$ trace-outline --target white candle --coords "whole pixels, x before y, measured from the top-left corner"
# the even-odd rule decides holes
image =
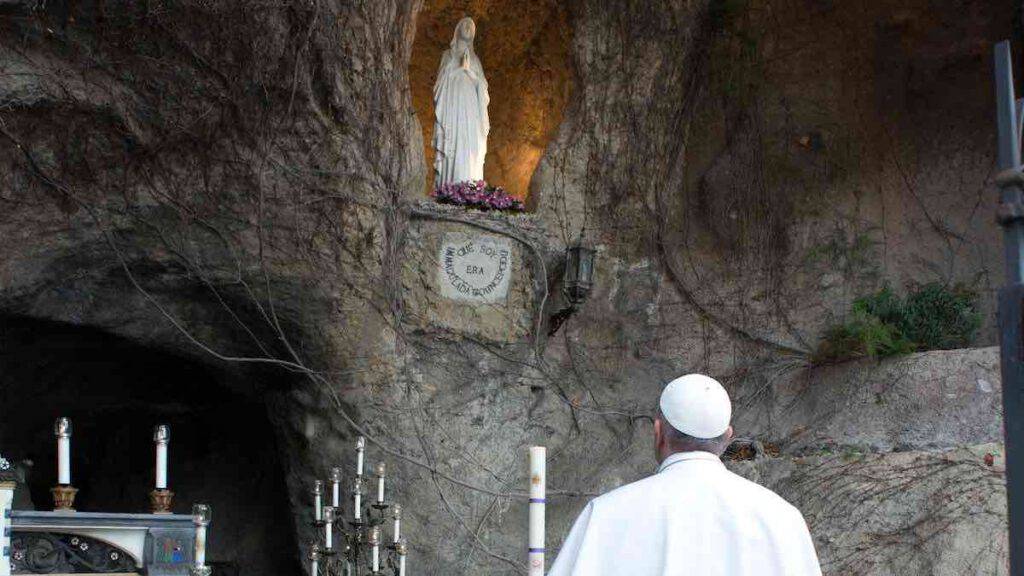
[[[320,480],[316,480],[314,484],[313,494],[314,496],[314,515],[315,521],[319,522],[323,519],[322,514],[322,483]]]
[[[394,527],[393,531],[394,543],[397,544],[400,540],[401,516],[401,505],[396,503],[394,506]]]
[[[199,525],[196,527],[195,544],[195,565],[202,568],[205,564],[206,538],[206,533],[207,531],[206,526]]]
[[[325,522],[325,546],[327,550],[333,549],[333,527],[332,522]]]
[[[362,476],[363,472],[364,459],[365,441],[365,437],[359,437],[357,440],[356,451],[357,449],[357,476]]]
[[[211,519],[211,511],[209,505],[197,504],[193,506],[192,514],[195,531],[194,556],[194,563],[196,567],[201,567],[205,566],[206,539],[207,535],[207,527]]]
[[[62,417],[57,420],[55,424],[55,434],[57,438],[58,466],[58,484],[63,485],[71,485],[70,449],[72,428],[71,422],[68,418]]]
[[[320,554],[318,545],[315,544],[311,546],[310,553],[310,559],[311,563],[310,568],[310,576],[318,576],[319,566],[319,558]]]
[[[399,576],[405,576],[405,564],[407,548],[406,549],[406,544],[403,540],[395,543],[395,550],[398,555],[399,571]]]
[[[361,519],[361,479],[357,477],[356,483],[354,491],[354,519],[358,521]]]
[[[377,503],[383,504],[385,500],[385,480],[386,468],[385,463],[382,462],[377,464],[376,469],[376,473],[378,477]]]
[[[369,537],[369,542],[371,545],[372,572],[376,574],[379,570],[380,551],[379,549],[380,539],[380,527],[374,527],[371,531]]]
[[[154,441],[156,444],[156,471],[155,486],[157,490],[167,490],[168,462],[168,448],[170,437],[169,426],[165,425],[158,425],[154,431]]]
[[[340,468],[336,467],[331,470],[332,492],[332,506],[336,508],[340,507],[340,489],[342,476],[342,472]]]
[[[528,557],[528,576],[545,576],[545,531],[546,477],[546,447],[530,447],[530,487]]]

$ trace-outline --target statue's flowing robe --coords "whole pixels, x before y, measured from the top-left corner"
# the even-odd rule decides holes
[[[565,542],[548,576],[820,576],[821,572],[809,530],[800,512],[771,491],[728,471],[717,456],[704,452],[687,452],[672,455],[663,462],[657,474],[613,491],[591,501],[580,515]]]
[[[433,143],[435,150],[435,186],[446,183],[482,180],[484,160],[487,147],[486,142],[490,127],[487,109],[489,98],[487,83],[478,57],[470,49],[468,69],[462,67],[462,55],[466,49],[450,48],[443,55],[434,90],[435,120]]]

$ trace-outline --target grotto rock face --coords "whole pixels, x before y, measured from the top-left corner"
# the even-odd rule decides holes
[[[797,454],[823,447],[840,445],[866,452],[904,451],[999,442],[1003,436],[1001,419],[1002,403],[998,347],[990,347],[915,354],[881,363],[867,360],[804,370],[780,381],[773,388],[773,398],[751,402],[759,390],[733,390],[739,402],[757,404],[736,419],[736,427],[764,440],[782,444],[787,452]]]
[[[308,540],[312,482],[337,464],[350,469],[355,436],[368,435],[370,462],[384,458],[395,473],[395,495],[406,506],[412,563],[423,574],[518,574],[526,540],[526,446],[549,446],[549,545],[554,548],[588,497],[651,473],[651,415],[663,381],[696,370],[719,376],[735,396],[738,431],[758,456],[735,467],[775,488],[805,511],[828,574],[1000,572],[1005,565],[1000,472],[998,378],[993,349],[927,352],[898,360],[809,368],[809,360],[824,328],[858,297],[888,283],[941,281],[976,286],[989,319],[975,345],[994,344],[992,291],[1002,280],[995,212],[989,45],[1012,34],[1013,2],[880,2],[870,4],[589,0],[530,4],[493,2],[335,1],[273,5],[239,2],[4,3],[0,14],[0,312],[98,329],[229,372],[221,382],[267,410],[298,542]],[[513,217],[436,206],[423,198],[430,175],[423,145],[433,122],[422,93],[455,21],[468,12],[477,19],[496,117],[488,178],[530,195],[533,214]],[[510,276],[505,298],[474,306],[444,297],[441,248],[449,237],[497,237],[511,246]],[[563,249],[581,237],[598,248],[596,285],[586,305],[551,336],[548,318],[565,307],[560,291]]]
[[[782,458],[766,459],[733,466],[734,471],[772,488],[804,512],[820,554],[824,574],[1007,574],[1006,501],[1002,453],[1000,445],[984,444],[943,451],[864,454],[853,451],[796,459]]]

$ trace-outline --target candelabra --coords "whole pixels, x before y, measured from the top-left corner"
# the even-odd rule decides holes
[[[310,576],[406,576],[406,543],[401,534],[401,508],[399,504],[388,501],[385,486],[386,467],[382,462],[375,467],[376,486],[375,497],[369,505],[363,506],[368,501],[365,487],[369,481],[363,474],[365,438],[359,437],[356,446],[357,458],[355,479],[351,493],[351,513],[346,516],[343,512],[341,484],[344,477],[340,468],[333,468],[330,477],[330,504],[325,504],[323,482],[316,479],[313,489],[314,505],[313,524],[316,537],[309,547]],[[392,527],[391,544],[384,542],[384,529],[390,523]]]

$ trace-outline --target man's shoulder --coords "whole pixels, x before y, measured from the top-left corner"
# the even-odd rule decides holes
[[[804,523],[803,516],[799,509],[775,492],[764,486],[748,479],[727,469],[725,472],[730,480],[729,489],[744,497],[752,510],[760,510],[771,516],[790,516]]]
[[[691,475],[671,473],[658,473],[614,489],[594,499],[590,505],[595,509],[614,509],[640,506],[644,503],[653,503],[659,500],[658,495],[670,493],[676,496],[692,496],[703,500],[718,492],[723,500],[742,501],[746,510],[753,514],[779,518],[787,517],[803,522],[803,516],[797,508],[770,489],[747,479],[723,467],[718,474],[709,475]],[[694,484],[686,487],[681,485]]]
[[[590,503],[591,508],[604,510],[631,506],[643,501],[647,501],[649,496],[665,479],[655,474],[630,483],[620,486],[593,499]]]

